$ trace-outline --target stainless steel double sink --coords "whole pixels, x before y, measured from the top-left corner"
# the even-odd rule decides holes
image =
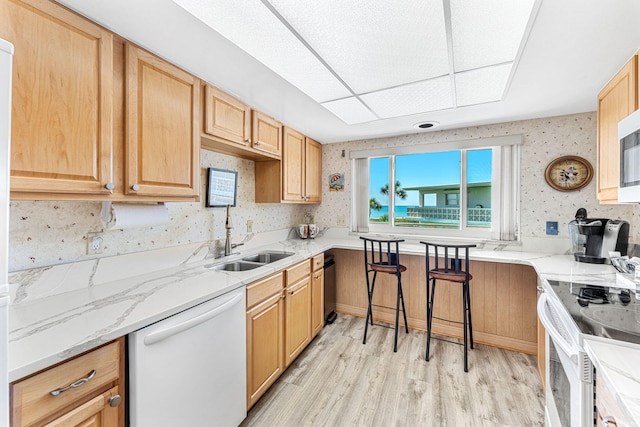
[[[206,267],[213,269],[224,271],[238,272],[250,270],[261,267],[267,264],[272,263],[291,256],[295,253],[286,252],[264,251],[257,254],[244,257],[237,261],[227,262],[227,263],[211,265]]]

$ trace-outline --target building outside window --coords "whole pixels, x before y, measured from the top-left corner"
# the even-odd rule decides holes
[[[359,194],[354,197],[355,226],[353,231],[366,231],[436,235],[513,240],[517,238],[517,214],[515,210],[517,194],[517,170],[520,138],[509,137],[507,141],[491,137],[485,146],[481,143],[471,144],[466,141],[456,143],[430,144],[420,147],[400,147],[352,153],[354,161],[354,176]],[[496,139],[503,144],[492,146]]]

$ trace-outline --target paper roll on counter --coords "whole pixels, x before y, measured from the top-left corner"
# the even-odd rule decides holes
[[[112,204],[106,201],[103,205],[101,217],[105,229],[126,229],[147,227],[167,224],[169,221],[168,208],[163,204]]]

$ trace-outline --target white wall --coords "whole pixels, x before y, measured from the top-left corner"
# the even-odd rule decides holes
[[[523,241],[541,239],[546,239],[550,242],[568,238],[567,223],[573,219],[578,207],[585,207],[591,217],[617,218],[625,219],[631,223],[631,242],[640,242],[640,226],[636,207],[625,205],[600,205],[596,199],[596,177],[583,189],[572,192],[560,192],[548,186],[544,178],[545,168],[551,160],[564,155],[577,155],[586,159],[596,166],[596,113],[584,113],[580,114],[441,131],[432,131],[394,137],[337,143],[323,146],[323,178],[326,182],[330,173],[345,172],[345,192],[329,192],[324,184],[323,191],[323,202],[316,212],[317,222],[322,226],[337,226],[340,215],[349,221],[352,181],[349,151],[394,146],[403,146],[521,134],[524,141],[521,152],[521,177],[520,181],[521,201],[521,234]],[[558,221],[560,234],[556,236],[546,236],[546,221]]]

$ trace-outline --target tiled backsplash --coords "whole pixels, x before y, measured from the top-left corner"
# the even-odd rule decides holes
[[[567,223],[573,219],[578,207],[585,207],[591,217],[620,218],[631,223],[631,242],[640,242],[640,223],[635,206],[617,205],[600,205],[596,199],[596,177],[585,188],[574,192],[560,192],[547,185],[544,176],[545,168],[551,160],[564,155],[578,155],[588,160],[596,168],[596,113],[579,114],[449,130],[425,132],[394,137],[331,144],[323,146],[323,203],[315,213],[321,226],[337,226],[341,216],[349,221],[352,177],[349,151],[402,146],[483,138],[507,135],[523,135],[523,143],[521,151],[520,202],[521,235],[524,241],[542,239],[568,239]],[[329,192],[326,182],[330,173],[345,173],[345,192]],[[558,221],[559,236],[546,236],[545,221]]]
[[[574,192],[559,192],[548,186],[544,179],[544,171],[548,163],[559,156],[573,154],[586,158],[595,168],[596,154],[596,113],[572,115],[440,131],[432,131],[394,137],[329,144],[323,145],[323,168],[322,172],[323,202],[319,207],[281,204],[254,204],[254,162],[202,150],[202,195],[206,192],[206,167],[237,170],[239,174],[238,206],[232,209],[233,235],[235,242],[247,233],[247,220],[253,221],[253,233],[289,228],[303,221],[306,214],[314,215],[316,223],[321,227],[347,226],[350,218],[351,188],[352,181],[349,151],[391,146],[401,146],[519,134],[523,136],[520,186],[521,190],[520,221],[523,241],[536,241],[538,246],[558,244],[559,239],[568,239],[567,225],[579,207],[586,207],[590,216],[627,219],[631,224],[631,242],[640,242],[640,222],[634,206],[600,205],[596,199],[596,178],[584,189]],[[13,271],[92,258],[86,255],[86,232],[103,230],[100,220],[101,202],[68,202],[12,201],[11,208],[9,268]],[[224,238],[225,208],[205,208],[202,200],[198,203],[167,203],[170,220],[165,226],[125,230],[104,231],[105,247],[101,257]],[[344,191],[331,193],[328,189],[328,176],[334,173],[345,173]],[[560,234],[556,236],[546,236],[545,221],[558,221]]]

